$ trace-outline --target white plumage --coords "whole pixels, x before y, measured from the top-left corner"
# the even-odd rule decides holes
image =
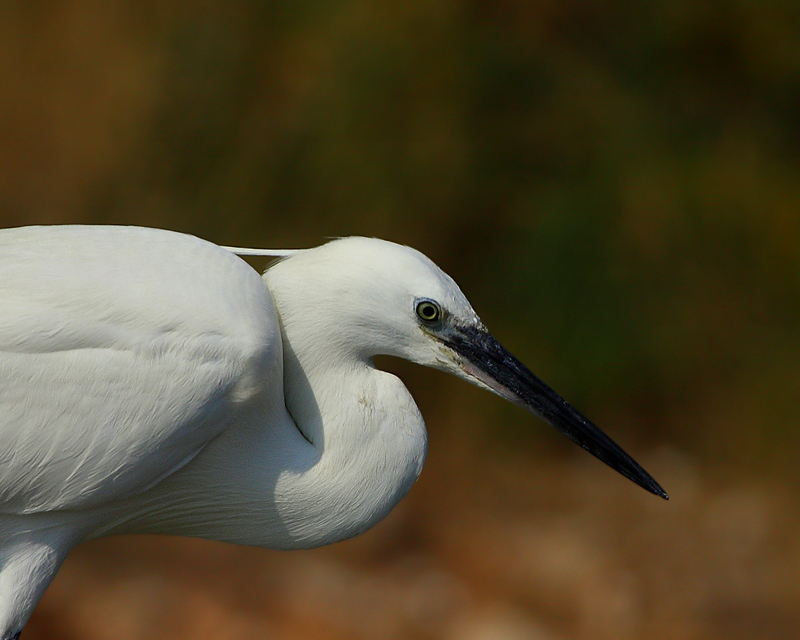
[[[286,255],[261,277],[231,251],[187,235],[145,228],[64,226],[0,230],[0,639],[16,637],[69,550],[82,540],[114,533],[151,532],[188,535],[277,548],[313,547],[359,534],[385,516],[419,476],[426,452],[426,427],[410,395],[397,377],[373,368],[372,356],[386,353],[449,371],[525,405],[642,486],[666,496],[648,475],[588,422],[491,341],[457,285],[419,252],[387,242],[361,238],[337,240],[314,250],[267,253]]]

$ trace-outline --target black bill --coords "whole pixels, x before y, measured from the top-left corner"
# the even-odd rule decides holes
[[[463,327],[453,331],[443,339],[447,345],[464,358],[464,370],[499,395],[524,407],[542,418],[569,438],[614,469],[643,488],[667,500],[669,496],[654,479],[631,457],[605,434],[538,378],[502,346],[488,332],[471,327]]]

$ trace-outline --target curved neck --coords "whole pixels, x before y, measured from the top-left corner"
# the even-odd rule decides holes
[[[398,378],[375,368],[370,361],[345,353],[338,354],[320,348],[318,341],[305,339],[298,341],[290,330],[284,332],[284,388],[286,405],[298,428],[317,453],[318,461],[303,473],[283,475],[276,485],[276,499],[286,504],[284,523],[296,541],[313,545],[324,544],[356,535],[382,519],[407,492],[419,475],[426,455],[427,439],[423,420],[411,396]]]
[[[284,395],[286,408],[315,454],[314,462],[302,470],[280,474],[274,492],[277,509],[295,547],[319,545],[357,535],[384,517],[407,492],[420,473],[428,449],[424,422],[411,396],[398,378],[373,367],[369,345],[378,344],[374,331],[360,313],[342,314],[343,310],[359,309],[348,302],[345,289],[333,297],[320,290],[321,281],[308,278],[303,270],[294,267],[291,259],[269,269],[263,276],[273,297],[280,322],[283,349]]]

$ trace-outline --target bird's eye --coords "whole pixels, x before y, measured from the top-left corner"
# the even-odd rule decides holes
[[[438,322],[442,316],[441,308],[435,303],[428,300],[423,300],[418,303],[416,307],[416,313],[420,319],[427,323],[431,323]]]

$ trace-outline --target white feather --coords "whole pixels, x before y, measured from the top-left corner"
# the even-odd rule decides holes
[[[267,249],[247,248],[223,246],[221,248],[240,256],[282,257],[287,257],[303,250],[281,249]]]

